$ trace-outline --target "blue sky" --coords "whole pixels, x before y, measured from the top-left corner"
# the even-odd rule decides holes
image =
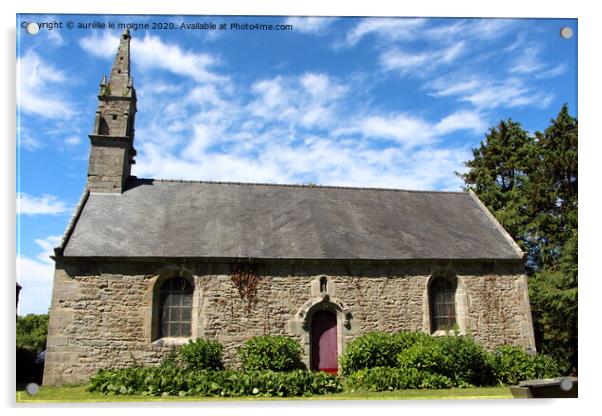
[[[292,24],[293,31],[211,30],[132,30],[132,71],[138,98],[135,144],[138,153],[132,174],[152,178],[361,186],[432,190],[460,190],[461,182],[456,176],[490,127],[502,119],[513,118],[531,132],[544,129],[566,101],[573,115],[577,115],[577,28],[575,19],[311,18],[264,17],[19,15],[17,25],[17,199],[18,229],[17,274],[23,288],[19,314],[46,312],[50,303],[53,263],[49,256],[59,241],[85,185],[89,144],[101,75],[109,74],[121,30],[83,29],[42,29],[33,37],[20,28],[20,22],[82,22],[189,23],[230,23]],[[573,39],[561,39],[559,32],[564,25],[573,28]]]

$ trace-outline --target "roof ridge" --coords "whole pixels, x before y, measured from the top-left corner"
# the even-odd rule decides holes
[[[129,180],[142,181],[140,182],[147,181],[171,183],[187,183],[210,184],[233,185],[265,186],[282,187],[314,188],[337,189],[361,190],[382,191],[392,191],[416,193],[456,194],[468,195],[467,191],[445,191],[423,190],[417,190],[394,188],[366,187],[343,186],[337,185],[315,185],[293,184],[265,183],[226,181],[212,181],[196,180],[174,179],[135,178]]]

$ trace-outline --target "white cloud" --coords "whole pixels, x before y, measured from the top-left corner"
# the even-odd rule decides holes
[[[454,19],[439,19],[444,22],[448,20],[454,23],[446,23],[435,25],[425,28],[422,34],[425,39],[440,41],[447,41],[451,39],[464,39],[478,42],[487,41],[498,39],[506,35],[512,27],[516,25],[516,20],[510,19],[487,18],[483,19],[466,19],[458,21]]]
[[[304,33],[318,34],[324,31],[335,19],[331,18],[321,17],[288,17],[283,24],[292,25],[294,30],[299,32]]]
[[[445,77],[432,80],[426,85],[427,89],[430,89],[434,91],[434,95],[439,96],[463,96],[464,94],[468,94],[480,89],[487,81],[485,81],[476,76],[472,76],[468,78],[462,78],[458,77],[454,78]]]
[[[349,111],[348,96],[362,86],[342,81],[322,72],[308,72],[293,76],[280,76],[258,80],[251,85],[247,96],[224,90],[213,84],[201,84],[191,89],[174,103],[169,100],[152,100],[163,104],[150,110],[151,118],[138,129],[138,155],[133,175],[165,179],[214,180],[252,182],[291,183],[316,182],[322,184],[356,186],[373,186],[414,189],[437,189],[442,186],[457,189],[458,182],[452,171],[460,169],[466,151],[451,148],[443,152],[438,144],[443,136],[461,130],[480,134],[484,123],[479,113],[464,110],[433,121],[408,113],[394,113],[383,116],[366,108],[360,111]],[[422,171],[420,165],[427,162],[432,165],[429,172]],[[435,166],[432,155],[442,163]],[[148,94],[166,94],[152,91]]]
[[[412,154],[410,168],[406,171],[410,177],[413,173],[421,183],[419,189],[436,189],[446,191],[459,191],[463,184],[462,180],[455,175],[456,171],[461,172],[464,170],[463,162],[471,159],[472,155],[470,149],[466,148],[425,148]]]
[[[54,248],[60,244],[62,238],[61,234],[57,236],[49,236],[43,239],[34,239],[35,243],[43,249],[36,257],[38,261],[44,263],[53,265],[54,263],[50,257],[50,256],[54,255]]]
[[[384,115],[374,112],[369,105],[351,105],[348,99],[362,89],[361,80],[341,80],[321,71],[259,79],[251,83],[247,94],[241,94],[231,83],[219,84],[208,78],[187,73],[184,86],[153,77],[152,86],[143,74],[139,89],[140,108],[145,120],[137,126],[137,163],[133,167],[134,176],[164,179],[221,180],[249,182],[300,183],[314,182],[333,185],[376,186],[415,189],[455,188],[459,184],[452,171],[461,169],[461,161],[468,160],[465,149],[445,149],[440,147],[441,138],[458,130],[481,135],[485,123],[478,111],[462,110],[432,121],[411,113],[394,112]],[[147,37],[147,47],[161,51],[163,62],[150,54],[146,62],[134,65],[177,73],[165,57],[171,54],[172,59],[180,59],[185,52],[176,45],[168,45],[156,37]],[[451,62],[464,52],[465,43],[459,42],[427,52],[444,63]],[[107,53],[107,57],[114,56],[116,45],[111,45]],[[377,33],[377,29],[364,27],[365,33]],[[151,54],[151,51],[136,52],[133,48],[132,53]],[[428,173],[420,167],[429,164]],[[419,21],[413,21],[410,25],[420,25]],[[209,60],[200,65],[210,66]]]
[[[541,79],[546,79],[553,78],[560,75],[564,74],[568,69],[567,65],[563,63],[549,69],[539,72],[535,75],[536,78]]]
[[[420,69],[428,64],[430,59],[432,59],[430,53],[407,53],[397,50],[390,50],[380,56],[381,65],[387,70],[397,70],[403,74],[415,69]]]
[[[541,108],[546,108],[554,97],[551,93],[538,91],[527,85],[523,78],[513,77],[501,80],[495,80],[472,75],[467,78],[460,79],[453,77],[440,78],[429,82],[424,88],[432,91],[432,95],[438,97],[453,97],[463,102],[469,102],[478,109],[491,109],[499,107],[519,107],[531,105]]]
[[[185,77],[189,77],[199,82],[211,82],[225,80],[225,77],[219,76],[209,70],[209,67],[214,66],[217,62],[215,58],[210,55],[182,50],[178,45],[165,43],[158,36],[154,36],[147,34],[143,39],[133,38],[132,43],[132,51],[134,62],[142,68],[159,68]]]
[[[285,94],[283,86],[284,81],[280,76],[273,79],[265,79],[257,82],[252,85],[252,91],[259,97],[257,101],[252,103],[251,106],[255,115],[266,117],[272,116],[272,110],[283,107],[290,103]]]
[[[423,29],[422,34],[423,38],[432,41],[448,41],[451,39],[457,39],[466,35],[467,31],[468,22],[463,20],[461,21],[456,21],[450,24],[445,23],[436,25],[432,25],[428,27]],[[446,18],[441,21],[446,22]]]
[[[338,142],[324,137],[308,137],[301,146],[271,146],[262,159],[267,164],[278,166],[291,178],[290,182],[311,182],[327,185],[379,187],[409,189],[435,189],[458,190],[461,182],[454,174],[454,170],[460,170],[461,163],[470,158],[470,151],[466,149],[444,149],[428,146],[414,152],[409,152],[398,147],[387,147],[376,149],[365,146],[365,142],[361,141]]]
[[[382,138],[394,140],[401,144],[407,149],[427,145],[440,141],[441,137],[459,130],[472,130],[476,135],[485,132],[487,124],[480,114],[470,111],[459,111],[447,116],[438,122],[434,123],[421,118],[407,114],[399,114],[387,117],[379,116],[372,116],[361,119],[356,128],[363,136],[369,139],[375,139]]]
[[[358,42],[365,36],[372,34],[386,40],[393,41],[414,39],[418,34],[417,30],[425,25],[426,20],[417,18],[364,18],[351,30],[346,34],[346,41],[348,45],[354,45]]]
[[[45,32],[48,40],[55,46],[61,46],[65,44],[65,42],[62,36],[58,30],[50,30]],[[49,16],[48,19],[52,19]]]
[[[444,135],[460,130],[471,130],[476,134],[481,134],[486,132],[488,125],[487,121],[478,112],[462,110],[451,114],[445,117],[434,126],[435,131],[439,134]]]
[[[433,130],[431,125],[422,119],[406,114],[399,114],[392,117],[374,116],[366,117],[360,121],[358,127],[363,136],[369,138],[382,138],[394,140],[408,147],[413,147],[430,143],[434,140]]]
[[[61,92],[59,88],[53,88],[53,86],[61,86],[66,82],[67,78],[65,74],[61,71],[42,59],[39,55],[32,50],[28,50],[22,57],[17,58],[17,104],[20,111],[50,119],[69,118],[75,113],[71,105]]]
[[[522,49],[521,53],[514,58],[512,65],[509,70],[510,73],[522,75],[532,75],[538,79],[549,79],[563,74],[567,70],[567,66],[564,63],[552,66],[541,58],[541,47],[537,45],[530,45]]]
[[[79,145],[82,141],[81,137],[77,135],[72,135],[65,138],[65,143],[70,146],[75,146]]]
[[[50,256],[54,254],[53,250],[59,243],[62,237],[60,236],[50,236],[43,239],[36,239],[35,242],[43,250],[34,258],[17,254],[16,261],[17,280],[22,287],[19,299],[19,313],[22,315],[30,313],[47,313],[50,305],[54,270],[54,263]]]
[[[451,39],[464,39],[478,42],[492,40],[505,36],[508,32],[517,22],[511,19],[496,19],[489,18],[485,19],[467,19],[458,21],[452,20],[454,22],[435,25],[425,28],[421,33],[424,39],[440,41],[448,41]],[[449,19],[440,19],[444,22]]]
[[[18,141],[17,143],[19,147],[23,148],[27,150],[32,151],[36,150],[42,147],[42,143],[37,139],[28,131],[21,128],[17,127]]]
[[[438,20],[429,20],[421,18],[367,18],[361,20],[355,27],[346,34],[346,44],[352,46],[368,35],[374,35],[381,39],[391,42],[422,40],[448,43],[451,39],[457,42],[464,40],[475,42],[493,40],[506,35],[516,22],[511,19],[468,19],[447,24],[444,19],[437,19],[445,23],[433,24]]]
[[[459,57],[460,57],[465,50],[466,46],[466,41],[460,41],[448,47],[437,52],[436,58],[441,60],[444,64],[449,64],[455,61]]]
[[[55,215],[67,212],[69,209],[64,201],[59,200],[56,196],[45,194],[40,197],[32,196],[25,193],[17,193],[17,214],[24,215]]]
[[[154,36],[147,33],[144,38],[132,37],[131,46],[132,61],[142,69],[161,69],[184,77],[188,77],[198,82],[206,82],[227,81],[226,77],[217,75],[209,69],[218,63],[216,58],[211,55],[182,50],[179,45],[164,42],[159,36]],[[82,48],[91,55],[103,58],[111,58],[115,56],[119,43],[119,36],[105,31],[102,35],[95,34],[82,38],[79,43]]]
[[[403,75],[426,76],[438,67],[451,64],[465,51],[465,42],[462,41],[441,49],[415,53],[406,53],[396,48],[383,52],[380,57],[380,62],[384,69],[390,71],[397,71]]]
[[[228,181],[255,182],[286,182],[288,178],[273,166],[264,164],[252,155],[246,155],[235,152],[230,154],[222,153],[199,153],[196,161],[186,160],[175,156],[164,150],[159,144],[147,143],[140,148],[141,156],[135,167],[135,174],[142,177],[151,177],[161,179],[178,179]]]
[[[551,95],[534,91],[525,85],[524,82],[518,79],[510,79],[499,82],[493,82],[485,85],[480,89],[472,92],[468,95],[462,98],[463,101],[468,101],[478,108],[495,108],[500,106],[511,107],[518,107],[532,105],[543,107],[547,107],[551,99]]]
[[[198,124],[193,126],[193,134],[188,144],[181,153],[182,157],[186,159],[198,160],[201,156],[201,162],[208,147],[220,139],[220,131],[207,125]]]
[[[515,59],[513,64],[509,71],[512,73],[526,74],[534,72],[537,72],[542,70],[544,66],[543,62],[539,59],[540,52],[540,48],[535,46],[531,46],[522,50],[522,53]]]
[[[480,40],[490,40],[499,38],[507,34],[516,24],[516,19],[489,18],[487,19],[476,19],[469,22],[467,32],[472,38]]]
[[[279,76],[272,79],[266,79],[255,82],[252,86],[252,91],[256,94],[256,99],[247,104],[247,110],[253,115],[267,121],[278,120],[285,120],[293,125],[300,124],[306,127],[323,127],[333,124],[337,111],[337,103],[349,92],[349,87],[337,80],[323,73],[306,73],[298,77],[286,77]]]
[[[92,35],[81,38],[79,42],[80,47],[90,54],[97,57],[104,58],[111,58],[115,57],[120,40],[119,36],[108,31],[101,31],[100,35],[95,30]]]
[[[336,100],[345,94],[348,90],[348,86],[341,85],[325,74],[319,73],[305,73],[299,80],[304,89],[310,94],[313,99],[323,102]]]

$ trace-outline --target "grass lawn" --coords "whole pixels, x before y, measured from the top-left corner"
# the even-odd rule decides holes
[[[90,393],[85,390],[85,386],[55,387],[43,386],[36,395],[30,395],[24,391],[17,391],[16,403],[54,403],[77,402],[150,402],[154,401],[167,402],[202,401],[247,401],[270,400],[413,400],[468,399],[498,399],[513,398],[508,387],[497,387],[454,389],[428,390],[403,390],[386,392],[350,391],[327,395],[319,395],[308,397],[275,398],[271,397],[250,397],[226,398],[193,396],[187,397],[170,396],[162,397],[135,395],[104,395],[100,393]]]

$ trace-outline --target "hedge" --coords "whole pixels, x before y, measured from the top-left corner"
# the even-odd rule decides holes
[[[432,338],[428,334],[416,332],[401,332],[394,334],[379,332],[369,332],[357,338],[348,345],[344,354],[339,358],[340,370],[342,375],[349,375],[356,371],[368,368],[381,367],[397,367],[397,358],[398,354],[416,343],[421,343],[430,342]]]
[[[434,337],[424,333],[406,332],[391,334],[379,332],[372,332],[361,336],[349,344],[339,361],[342,374],[348,377],[350,383],[358,386],[362,385],[371,390],[390,388],[419,388],[419,380],[427,380],[423,383],[429,386],[429,379],[425,374],[435,377],[432,382],[433,388],[447,387],[448,380],[454,387],[486,386],[497,384],[516,384],[524,379],[556,377],[560,375],[559,365],[551,358],[544,355],[529,355],[521,347],[507,346],[501,347],[492,353],[488,352],[470,336],[453,335]]]
[[[347,378],[348,387],[359,388],[374,391],[381,391],[407,389],[434,389],[451,388],[453,384],[452,380],[443,375],[425,371],[421,371],[414,368],[406,369],[382,367],[375,367],[356,371]]]
[[[191,370],[170,366],[163,367],[134,367],[111,370],[101,370],[89,380],[87,391],[125,395],[138,394],[160,396],[172,395],[185,396],[191,395],[228,397],[251,396],[273,396],[282,397],[334,393],[342,390],[342,385],[338,376],[322,373],[317,373],[301,370],[286,372],[264,371],[248,371],[224,370],[220,371],[204,370]]]

